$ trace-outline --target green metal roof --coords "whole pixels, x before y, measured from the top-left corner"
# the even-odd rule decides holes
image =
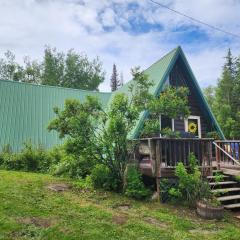
[[[32,143],[37,144],[41,144],[48,148],[61,142],[58,137],[58,135],[54,131],[48,132],[47,127],[51,119],[55,117],[53,110],[55,106],[63,107],[65,99],[76,99],[83,100],[87,95],[98,96],[103,105],[106,106],[110,97],[111,93],[104,93],[92,91],[70,89],[66,88],[56,87],[41,85],[37,85],[12,81],[0,80],[0,147],[6,144],[10,144],[15,151],[21,148],[24,142],[31,140]]]
[[[112,93],[105,93],[93,91],[80,90],[58,87],[47,86],[16,82],[12,81],[0,80],[0,147],[8,143],[16,150],[20,149],[23,143],[30,140],[35,144],[41,144],[48,148],[60,143],[57,133],[47,131],[48,124],[55,116],[52,108],[56,106],[63,107],[65,99],[75,99],[84,100],[86,96],[97,96],[100,100],[105,108],[110,104],[115,94],[120,93],[125,93],[130,97],[129,86],[134,81],[130,81],[118,90]],[[153,86],[150,88],[150,92],[156,96],[161,93],[163,85],[179,56],[182,58],[187,69],[196,88],[202,105],[205,111],[210,118],[219,134],[224,138],[223,134],[207,103],[195,78],[183,52],[181,48],[177,47],[152,65],[144,71],[153,82]],[[144,122],[148,115],[148,112],[142,112],[133,130],[129,135],[129,138],[134,138],[138,137]]]

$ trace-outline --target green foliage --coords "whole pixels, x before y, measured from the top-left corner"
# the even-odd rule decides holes
[[[164,203],[169,201],[171,202],[175,202],[174,193],[172,192],[176,190],[177,189],[173,188],[177,186],[177,181],[175,179],[169,178],[162,178],[160,181],[160,193],[161,201]]]
[[[92,183],[95,189],[96,188],[100,188],[106,190],[112,190],[116,191],[119,185],[117,182],[117,178],[115,178],[109,168],[105,165],[101,164],[97,164],[93,169],[90,176],[91,178]]]
[[[144,123],[144,127],[142,132],[142,136],[147,136],[145,137],[160,135],[160,128],[159,119],[152,119],[151,118],[147,119]]]
[[[111,90],[112,92],[117,90],[123,83],[120,81],[123,79],[119,79],[118,73],[117,72],[117,68],[115,64],[113,64],[113,69],[111,77]]]
[[[88,58],[87,55],[83,54],[79,54],[74,51],[73,49],[69,50],[66,56],[64,66],[65,71],[63,76],[63,80],[60,84],[61,86],[66,87],[76,88],[78,89],[97,90],[100,83],[104,82],[104,76],[105,74],[102,69],[102,64],[99,59],[98,57],[94,59],[91,62]]]
[[[154,97],[148,99],[147,104],[145,102],[145,108],[149,113],[149,120],[145,121],[143,130],[142,135],[145,136],[151,136],[162,133],[161,134],[167,137],[179,137],[179,132],[174,132],[170,129],[162,129],[160,133],[159,116],[162,115],[174,119],[186,117],[190,114],[188,103],[188,95],[189,91],[187,88],[183,87],[176,88],[172,87],[168,87],[162,92],[158,98],[152,98]]]
[[[152,100],[149,105],[149,110],[152,114],[156,114],[157,116],[162,115],[175,119],[181,117],[188,117],[190,113],[189,107],[188,104],[188,97],[189,92],[188,88],[184,87],[175,88],[173,87],[168,87],[162,92],[161,92],[159,97]]]
[[[189,156],[189,170],[187,170],[182,162],[178,163],[177,167],[176,168],[175,173],[178,178],[179,182],[178,181],[178,186],[170,189],[169,194],[173,196],[176,199],[182,200],[187,202],[186,203],[191,206],[195,205],[196,201],[205,198],[209,198],[211,194],[210,191],[208,184],[204,182],[201,178],[201,174],[199,170],[196,157],[191,153]]]
[[[93,190],[93,183],[92,179],[90,175],[89,175],[87,176],[85,177],[87,178],[79,178],[75,183],[74,181],[73,186],[77,189],[92,190]]]
[[[180,138],[180,132],[176,131],[171,131],[173,130],[169,128],[165,128],[160,131],[160,132],[163,137],[172,138]]]
[[[226,61],[223,67],[222,74],[218,81],[217,87],[208,87],[205,91],[205,95],[208,101],[208,102],[212,109],[223,131],[226,138],[231,139],[236,139],[240,138],[240,107],[239,103],[240,99],[240,58],[234,58],[229,48],[226,58]]]
[[[41,83],[44,85],[58,86],[62,85],[60,84],[63,80],[64,72],[64,54],[62,53],[57,52],[56,48],[51,48],[48,46],[47,45],[44,51],[44,57],[42,65]]]
[[[98,58],[91,60],[84,54],[78,54],[73,49],[69,50],[66,55],[62,52],[58,52],[56,48],[52,48],[46,45],[44,52],[43,60],[39,61],[33,60],[33,61],[28,57],[24,57],[24,64],[20,64],[16,62],[15,57],[13,53],[9,51],[6,52],[4,58],[0,58],[0,78],[10,80],[46,85],[67,87],[79,89],[98,90],[99,84],[103,82],[105,74],[102,68],[102,64]]]
[[[97,99],[89,96],[83,103],[76,100],[66,100],[62,112],[59,108],[55,108],[56,118],[49,124],[48,129],[57,131],[60,138],[66,137],[65,145],[66,153],[75,157],[72,160],[63,162],[59,164],[58,172],[68,171],[69,167],[69,164],[74,166],[73,169],[81,168],[82,164],[77,164],[82,158],[87,163],[102,164],[107,167],[116,179],[118,185],[117,188],[122,190],[123,184],[124,172],[127,164],[134,149],[135,143],[128,141],[128,136],[140,114],[140,100],[139,96],[142,94],[147,97],[148,89],[145,88],[150,85],[150,81],[146,79],[145,75],[135,70],[134,73],[134,80],[137,86],[131,86],[134,94],[130,98],[124,94],[115,94],[106,113]]]
[[[21,170],[25,171],[42,172],[48,172],[53,164],[55,164],[58,160],[59,159],[55,158],[57,156],[55,148],[54,150],[48,151],[44,150],[42,146],[34,146],[29,142],[24,144],[24,148],[19,152],[15,153],[11,151],[11,147],[9,146],[5,146],[0,154],[0,166],[5,169],[12,170]]]
[[[142,179],[141,175],[137,169],[134,165],[128,165],[127,169],[126,170],[126,179],[125,190],[124,192],[126,196],[136,199],[140,200],[141,199],[145,199],[150,196],[151,193],[149,189],[146,188],[142,180]]]
[[[212,110],[214,109],[214,104],[216,91],[216,87],[210,85],[210,86],[207,87],[203,89],[203,92],[206,99],[208,103]]]
[[[209,131],[206,135],[206,138],[212,138],[216,140],[220,140],[220,136],[219,136],[218,132],[214,131],[210,132]]]
[[[135,67],[137,68],[133,68],[131,71],[133,78],[133,82],[129,87],[129,91],[131,92],[132,96],[131,95],[131,100],[133,104],[137,109],[139,112],[144,110],[148,110],[149,108],[149,102],[150,102],[154,99],[153,95],[149,93],[149,89],[152,85],[153,87],[153,82],[149,79],[147,74],[146,74],[140,70],[140,67]]]
[[[238,182],[240,182],[240,176],[238,175],[239,176],[235,176],[234,179]]]

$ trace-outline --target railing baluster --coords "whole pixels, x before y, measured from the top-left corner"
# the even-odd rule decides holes
[[[183,160],[182,160],[185,166],[186,164],[187,166],[186,153],[186,145],[187,141],[184,141],[183,144]]]
[[[172,156],[172,143],[170,139],[169,142],[169,158],[170,166],[174,166]]]

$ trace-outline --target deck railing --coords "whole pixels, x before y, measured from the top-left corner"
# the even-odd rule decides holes
[[[171,175],[170,170],[172,170],[172,172],[179,162],[183,162],[183,163],[187,168],[189,165],[189,154],[192,153],[196,156],[200,168],[206,170],[206,169],[210,170],[212,167],[212,145],[213,139],[181,138],[158,138],[154,138],[140,139],[140,152],[139,150],[140,158],[140,168],[143,172],[153,176],[160,177],[164,175]]]
[[[240,141],[238,140],[226,140],[222,141],[218,140],[219,141],[214,141],[213,144],[215,145],[216,155],[216,161],[218,169],[219,169],[222,167],[231,167],[233,166],[240,167]]]

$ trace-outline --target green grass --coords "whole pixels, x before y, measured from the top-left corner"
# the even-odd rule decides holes
[[[107,193],[98,191],[94,192],[85,191],[81,191],[74,188],[62,193],[53,192],[46,188],[47,184],[54,183],[67,182],[73,184],[70,180],[55,178],[48,175],[17,172],[0,171],[0,239],[49,239],[53,240],[70,239],[102,240],[109,239],[139,239],[149,240],[158,239],[164,240],[177,239],[186,240],[193,239],[215,239],[238,240],[240,235],[240,223],[231,214],[227,214],[222,221],[217,221],[203,220],[196,216],[195,212],[183,207],[176,207],[169,205],[147,202],[139,202],[128,199],[118,194]],[[43,226],[36,223],[40,220],[50,222],[49,227]],[[126,210],[119,208],[123,204],[130,205],[130,209]],[[120,224],[116,222],[115,218],[124,220]],[[29,219],[35,219],[35,221],[29,222]]]

